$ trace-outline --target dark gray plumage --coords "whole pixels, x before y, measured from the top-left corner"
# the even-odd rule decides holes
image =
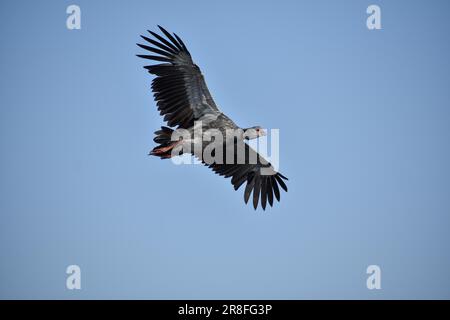
[[[193,132],[194,125],[201,122],[202,130],[219,129],[224,135],[227,129],[240,129],[244,132],[248,133],[247,138],[255,138],[264,134],[262,129],[258,126],[244,129],[239,128],[231,119],[221,112],[215,103],[208,89],[203,76],[198,66],[194,63],[190,54],[182,40],[175,34],[171,34],[163,28],[158,26],[166,38],[152,31],[148,31],[156,40],[141,35],[144,40],[153,46],[138,44],[139,47],[158,55],[137,55],[142,58],[162,62],[162,63],[143,67],[156,76],[153,80],[151,86],[158,109],[169,127],[175,127],[189,130]],[[283,179],[287,181],[287,178],[275,170],[266,160],[247,144],[243,143],[245,151],[245,159],[237,160],[237,149],[241,142],[235,139],[223,142],[223,154],[233,151],[235,161],[224,163],[206,163],[200,155],[192,151],[193,155],[198,157],[216,173],[230,179],[236,191],[245,183],[244,199],[247,204],[253,191],[253,205],[256,210],[259,202],[264,210],[267,203],[272,207],[274,196],[279,202],[280,198],[279,186],[287,192],[287,187]],[[162,127],[156,133],[154,141],[160,144],[149,153],[164,159],[172,157],[172,152],[176,144],[171,138],[174,128]],[[202,142],[201,151],[205,148],[206,144]],[[249,161],[256,158],[256,162]],[[265,169],[263,174],[261,169]]]

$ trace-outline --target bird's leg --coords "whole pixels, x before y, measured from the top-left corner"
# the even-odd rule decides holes
[[[167,146],[161,147],[163,146],[155,147],[150,153],[150,155],[155,155],[159,156],[163,158],[170,158],[172,154],[168,153],[170,151],[176,146],[183,141],[181,140],[178,141],[174,141],[172,142]]]
[[[173,144],[168,145],[170,146],[163,147],[159,147],[153,150],[154,153],[159,154],[166,153],[166,152],[171,150],[174,146]]]

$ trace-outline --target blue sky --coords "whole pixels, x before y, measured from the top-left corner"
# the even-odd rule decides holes
[[[322,298],[347,299],[450,298],[450,249],[449,245],[450,205],[450,93],[448,86],[450,80],[449,1],[354,1],[175,1],[165,4],[161,1],[34,1],[2,1],[0,5],[0,33],[2,40],[0,67],[0,143],[1,151],[0,210],[0,298],[76,299],[80,298],[173,299],[287,299]],[[181,36],[201,69],[218,106],[244,128],[255,125],[280,129],[280,169],[289,179],[289,191],[275,207],[263,212],[244,205],[242,191],[234,192],[229,181],[215,175],[203,166],[179,166],[146,155],[153,146],[153,133],[162,123],[149,90],[151,78],[142,67],[145,63],[134,55],[143,51],[135,46],[146,29],[155,30],[157,23]],[[369,31],[366,26],[366,9],[371,3],[381,6],[382,30]],[[81,266],[82,290],[66,290],[66,266],[74,264]],[[82,14],[81,30],[66,29],[67,5],[79,4]],[[375,264],[382,270],[381,290],[366,289],[366,267]]]

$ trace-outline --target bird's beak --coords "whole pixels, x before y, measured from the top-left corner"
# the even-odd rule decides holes
[[[267,132],[265,130],[261,129],[259,131],[259,136],[266,136],[267,134]]]

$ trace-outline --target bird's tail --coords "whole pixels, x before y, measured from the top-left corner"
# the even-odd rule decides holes
[[[162,126],[160,130],[156,131],[154,141],[160,145],[155,147],[152,151],[150,151],[149,155],[153,155],[159,157],[162,159],[172,158],[172,149],[181,141],[172,141],[171,137],[174,130],[170,128]]]

